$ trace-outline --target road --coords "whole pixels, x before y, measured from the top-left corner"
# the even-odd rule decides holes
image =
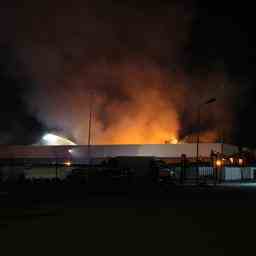
[[[86,191],[81,187],[72,192],[66,187],[42,188],[22,189],[6,194],[1,194],[2,201],[0,215],[1,248],[8,251],[12,255],[23,252],[27,254],[40,255],[65,253],[71,255],[80,253],[109,254],[143,254],[152,253],[156,255],[165,254],[186,255],[190,254],[203,255],[245,255],[249,252],[253,253],[256,227],[255,221],[256,209],[255,201],[256,197],[256,186],[250,185],[227,184],[227,186],[210,187],[162,188],[160,192],[158,188],[154,187],[121,194],[115,190],[102,193],[90,192]],[[25,200],[21,198],[25,195],[30,197]],[[16,197],[19,190],[20,196]]]

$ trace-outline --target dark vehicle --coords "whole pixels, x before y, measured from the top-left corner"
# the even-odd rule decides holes
[[[158,174],[159,182],[168,182],[176,180],[176,174],[174,170],[163,161],[161,160],[155,159],[154,162],[153,162],[156,167]]]
[[[134,178],[148,178],[158,182],[158,181],[162,181],[170,178],[174,178],[174,173],[168,166],[165,162],[154,157],[127,157],[121,156],[123,157],[117,157],[109,159],[105,165],[105,172],[113,175],[114,176],[134,176]]]
[[[103,178],[114,180],[124,181],[139,180],[146,180],[156,182],[167,182],[175,179],[175,172],[163,161],[154,157],[129,157],[122,156],[118,157],[111,158],[104,162],[100,165],[94,166],[89,166],[77,168],[73,169],[71,173],[66,177],[70,180],[95,180]]]

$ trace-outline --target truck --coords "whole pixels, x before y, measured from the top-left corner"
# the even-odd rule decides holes
[[[94,166],[81,168],[72,170],[70,178],[71,177],[78,179],[79,177],[84,178],[86,175],[89,179],[90,176],[96,177],[98,176],[105,177],[110,177],[113,179],[123,179],[127,178],[135,180],[150,180],[156,182],[164,182],[176,179],[175,173],[165,162],[160,159],[154,157],[148,156],[142,157],[122,156],[118,156],[120,157],[115,157],[105,160],[97,167]],[[87,170],[90,169],[90,171]]]

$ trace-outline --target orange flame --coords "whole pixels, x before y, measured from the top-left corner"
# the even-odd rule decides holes
[[[98,84],[95,90],[101,91],[94,94],[93,135],[93,143],[98,144],[162,144],[168,141],[175,144],[178,142],[177,137],[179,125],[177,113],[168,95],[170,94],[170,88],[164,86],[168,82],[162,72],[150,66],[146,68],[142,68],[138,66],[124,65],[113,66],[109,71],[107,67],[107,75],[112,74],[111,80],[117,80],[120,84],[114,90],[119,90],[119,94],[124,95],[124,100],[115,99],[106,97],[107,88]],[[75,127],[76,137],[78,142],[83,143],[87,143],[87,123],[80,122]],[[102,120],[102,112],[107,118],[107,126]],[[101,73],[103,71],[98,69],[97,72]],[[81,117],[81,121],[84,117],[84,116]]]

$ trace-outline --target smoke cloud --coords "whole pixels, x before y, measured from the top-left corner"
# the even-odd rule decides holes
[[[53,1],[39,1],[32,7],[16,8],[15,13],[15,19],[12,23],[13,29],[16,33],[8,36],[15,42],[23,69],[33,82],[33,87],[27,95],[25,99],[33,114],[50,128],[58,128],[70,134],[81,144],[87,143],[89,107],[92,101],[93,117],[93,143],[101,144],[144,143],[163,143],[167,141],[172,142],[198,130],[196,118],[197,106],[211,97],[216,97],[218,101],[211,106],[205,106],[200,127],[200,131],[208,132],[214,138],[218,138],[219,133],[225,131],[229,136],[233,120],[234,99],[238,92],[223,70],[214,70],[205,74],[192,74],[188,72],[184,63],[186,58],[185,49],[188,45],[193,14],[192,6],[176,3],[164,5],[156,11],[154,6],[140,7],[131,4],[127,5],[114,3],[108,4],[103,1],[83,1],[84,5],[79,4],[70,6],[64,1],[62,7]]]

